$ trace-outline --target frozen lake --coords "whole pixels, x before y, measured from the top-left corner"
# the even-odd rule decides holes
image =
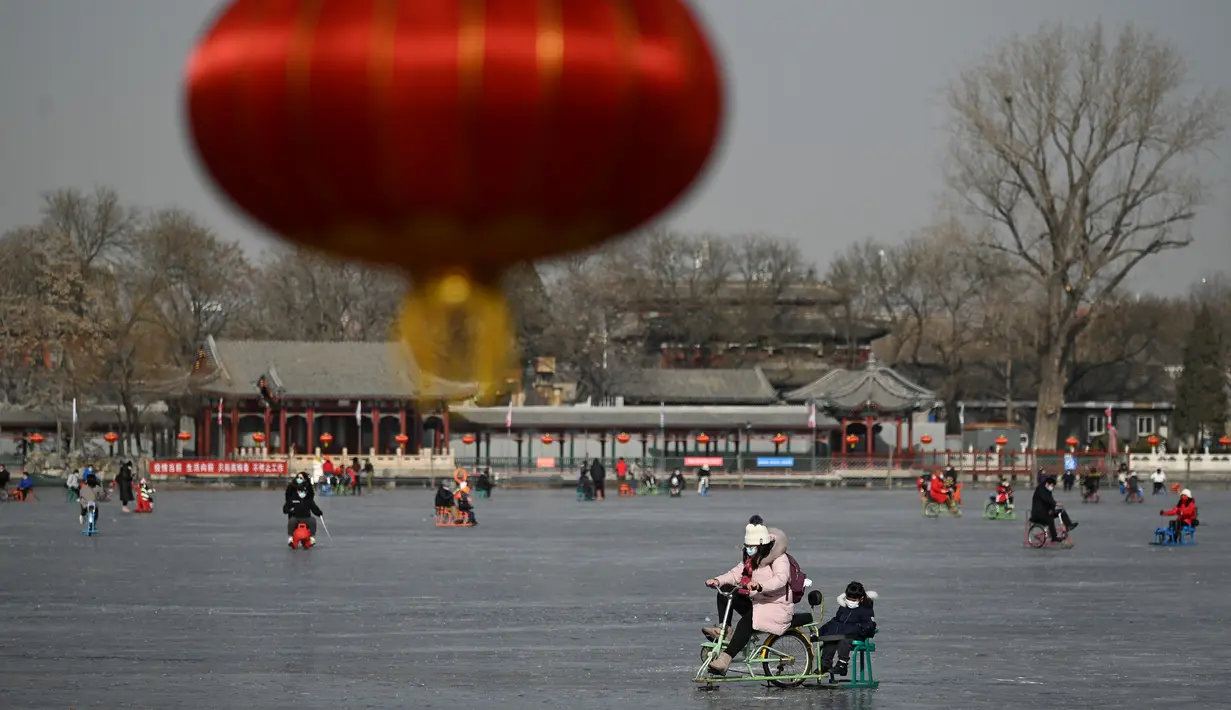
[[[41,503],[0,505],[0,708],[241,708],[245,710],[329,708],[609,708],[615,710],[792,708],[1137,708],[1226,707],[1231,690],[1229,533],[1220,520],[1231,493],[1197,491],[1203,522],[1197,548],[1161,549],[1147,545],[1162,508],[1175,504],[1169,492],[1130,507],[1108,494],[1101,505],[1082,506],[1075,495],[1061,496],[1081,524],[1071,551],[1023,549],[1024,520],[983,521],[978,513],[987,492],[969,491],[966,518],[925,520],[913,491],[815,490],[717,491],[710,497],[612,499],[579,504],[568,491],[502,491],[479,505],[479,528],[438,530],[430,522],[431,491],[379,492],[368,497],[320,499],[333,540],[321,533],[312,552],[288,551],[280,492],[169,492],[158,495],[154,516],[120,516],[117,502],[105,503],[100,537],[86,539],[60,492],[44,489]],[[788,532],[791,551],[830,601],[853,578],[878,591],[877,690],[771,690],[755,684],[731,684],[706,694],[693,685],[701,626],[715,615],[713,593],[701,584],[736,563],[746,519],[755,512]]]

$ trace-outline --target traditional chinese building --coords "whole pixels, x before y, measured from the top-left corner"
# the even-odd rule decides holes
[[[347,453],[362,456],[373,450],[376,455],[395,453],[400,445],[407,454],[416,454],[420,449],[445,450],[449,439],[448,401],[472,397],[474,388],[443,382],[428,386],[409,355],[399,343],[218,340],[210,337],[202,348],[189,381],[189,391],[200,399],[195,438],[198,457],[223,458],[236,455],[239,450],[267,448],[271,454],[306,453],[318,448],[325,454]]]
[[[871,357],[865,367],[858,370],[835,369],[814,382],[784,395],[786,402],[815,404],[817,411],[823,412],[838,421],[840,449],[848,454],[872,455],[876,453],[876,441],[890,439],[884,435],[887,426],[893,426],[893,452],[899,455],[904,451],[911,451],[914,440],[913,424],[915,413],[928,411],[943,406],[936,394],[909,380]]]

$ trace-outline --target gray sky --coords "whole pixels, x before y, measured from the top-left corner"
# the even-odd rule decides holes
[[[678,228],[728,233],[761,231],[799,240],[808,255],[824,265],[830,254],[865,236],[898,241],[930,219],[944,190],[941,168],[946,142],[939,88],[963,66],[1011,32],[1029,33],[1043,20],[1135,22],[1180,44],[1195,66],[1194,82],[1210,87],[1231,85],[1231,0],[696,0],[721,50],[733,100],[725,149],[704,183],[667,219]],[[108,184],[141,207],[180,206],[196,212],[223,234],[260,248],[262,231],[235,213],[207,186],[189,155],[181,121],[180,80],[184,59],[198,33],[220,4],[214,0],[0,0],[0,230],[37,219],[40,192],[57,187]],[[1141,268],[1133,287],[1173,294],[1203,273],[1231,270],[1231,139],[1227,137],[1206,167],[1215,191],[1195,224],[1196,244],[1183,251],[1156,258]]]

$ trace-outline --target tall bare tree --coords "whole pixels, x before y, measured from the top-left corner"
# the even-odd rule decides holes
[[[1125,278],[1143,260],[1164,250],[1180,248],[1192,241],[1187,227],[1203,197],[1202,182],[1193,168],[1194,162],[1225,130],[1227,94],[1187,91],[1185,61],[1174,45],[1129,26],[1110,39],[1100,24],[1087,29],[1048,25],[1029,37],[1012,39],[953,83],[947,94],[954,119],[952,186],[978,213],[997,224],[985,247],[1010,255],[1043,294],[1045,309],[1039,324],[1040,381],[1034,439],[1040,448],[1055,448],[1065,386],[1071,374],[1077,337]]]

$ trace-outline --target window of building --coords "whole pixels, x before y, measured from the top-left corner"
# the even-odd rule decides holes
[[[1106,430],[1106,419],[1105,415],[1099,414],[1097,415],[1089,415],[1087,421],[1087,433],[1094,436],[1104,434]]]
[[[1155,432],[1154,416],[1138,416],[1136,422],[1136,432],[1138,436],[1145,436]]]

